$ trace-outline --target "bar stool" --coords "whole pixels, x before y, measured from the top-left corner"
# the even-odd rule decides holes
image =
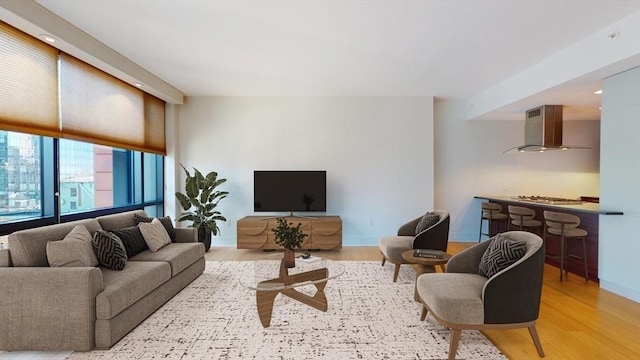
[[[537,234],[541,234],[542,226],[542,222],[534,219],[536,214],[533,209],[517,206],[509,205],[508,208],[509,216],[511,220],[509,224],[509,229],[511,229],[511,225],[515,226],[521,231],[530,231],[531,228],[537,228]]]
[[[545,226],[544,239],[546,243],[546,233],[560,236],[560,256],[555,256],[547,255],[547,257],[560,259],[560,281],[563,281],[563,269],[568,275],[567,266],[569,257],[583,260],[585,271],[585,280],[588,281],[588,267],[587,260],[586,237],[588,234],[587,230],[577,228],[580,224],[580,217],[565,213],[554,212],[546,210],[542,212],[545,219]],[[583,251],[583,256],[581,257],[572,254],[568,254],[567,247],[567,243],[564,239],[573,239],[582,239]]]
[[[502,212],[502,206],[499,204],[487,202],[481,202],[481,211],[480,228],[478,242],[480,242],[482,234],[488,236],[486,237],[491,237],[490,230],[491,223],[496,220],[498,227],[498,232],[500,229],[500,223],[504,221],[504,227],[506,232],[508,225],[508,220],[509,216]],[[487,219],[487,234],[482,232],[483,221]]]

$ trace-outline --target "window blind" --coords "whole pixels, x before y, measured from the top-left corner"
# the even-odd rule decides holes
[[[3,22],[0,22],[0,129],[53,137],[59,137],[58,78],[57,62],[58,50],[22,32]]]
[[[65,53],[60,53],[60,89],[61,127],[62,137],[114,147],[161,154],[166,154],[164,121],[164,102],[124,82]]]
[[[51,137],[61,137],[119,148],[166,155],[165,130],[165,102],[84,62],[0,21],[0,130],[16,131]]]

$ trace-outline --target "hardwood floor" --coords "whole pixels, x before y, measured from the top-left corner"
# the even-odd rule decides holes
[[[571,274],[561,283],[559,279],[559,269],[545,264],[541,309],[537,328],[547,359],[640,359],[640,304],[634,302],[599,288],[598,284],[585,281],[577,275]],[[538,359],[535,347],[526,328],[514,330],[488,331],[483,332],[497,347],[511,359]],[[313,252],[313,255],[339,260],[368,261],[381,261],[381,256],[377,247],[345,247],[339,250]],[[230,247],[213,247],[206,255],[207,261],[242,261],[253,260],[263,257],[265,253],[259,250],[241,250]],[[474,244],[449,242],[448,252],[454,254]]]

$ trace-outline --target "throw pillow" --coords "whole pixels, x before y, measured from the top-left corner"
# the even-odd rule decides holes
[[[134,226],[130,227],[119,229],[109,231],[116,235],[122,242],[125,248],[128,259],[142,252],[148,248],[144,238],[138,226]]]
[[[99,230],[94,233],[92,241],[94,250],[100,264],[106,268],[114,270],[123,270],[128,260],[125,248],[121,240],[114,234],[110,232],[102,230]]]
[[[523,257],[526,251],[527,242],[523,241],[510,239],[500,234],[498,234],[483,255],[479,264],[479,274],[489,278],[511,265]]]
[[[63,240],[57,241],[49,241],[46,245],[46,253],[48,262],[51,267],[96,267],[99,263],[92,247],[92,240],[91,235],[84,225],[77,225],[65,236]]]
[[[171,243],[169,236],[166,231],[165,228],[159,219],[155,218],[151,223],[141,223],[138,225],[146,243],[150,251],[157,252],[159,249],[168,244]]]
[[[164,227],[170,238],[171,242],[175,242],[176,235],[171,218],[168,216],[164,217],[158,218]],[[151,217],[142,216],[138,214],[134,214],[134,219],[137,224],[144,223],[150,223],[155,218]]]
[[[416,235],[436,224],[440,220],[440,216],[437,214],[431,212],[427,212],[420,220],[417,225],[415,231]]]

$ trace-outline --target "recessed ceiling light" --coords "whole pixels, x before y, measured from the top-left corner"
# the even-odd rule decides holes
[[[133,85],[136,87],[140,88],[144,86],[142,83],[138,82],[134,82]]]
[[[602,110],[602,107],[600,105],[599,110]]]
[[[602,90],[600,90],[602,89],[598,90],[593,93],[594,95],[598,95],[602,94]]]
[[[53,43],[57,42],[57,39],[54,37],[50,35],[46,34],[41,34],[39,37],[43,40],[48,43]]]

